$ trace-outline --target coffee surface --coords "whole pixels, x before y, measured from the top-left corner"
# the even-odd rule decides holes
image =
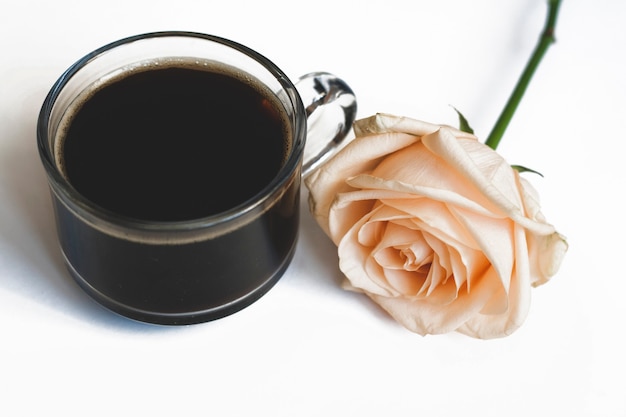
[[[62,169],[72,185],[77,191],[97,205],[124,216],[151,221],[177,221],[195,219],[223,212],[248,200],[270,183],[282,166],[290,144],[285,112],[278,110],[272,98],[262,90],[227,73],[170,65],[128,74],[105,85],[82,103],[71,117],[62,142]]]

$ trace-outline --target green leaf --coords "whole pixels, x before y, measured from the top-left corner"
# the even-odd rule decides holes
[[[474,134],[474,131],[469,124],[467,120],[461,112],[453,106],[452,106],[458,115],[459,119],[459,129],[464,132],[472,134]]]
[[[530,172],[538,175],[542,177],[544,176],[539,172],[529,168],[519,165],[511,165],[512,168],[517,171],[521,173],[524,172]]]

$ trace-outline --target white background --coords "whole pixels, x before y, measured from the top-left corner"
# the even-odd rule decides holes
[[[544,214],[570,242],[570,250],[557,277],[534,291],[530,315],[522,328],[507,338],[481,342],[458,334],[422,337],[398,326],[364,296],[340,290],[335,248],[316,226],[303,203],[301,236],[296,257],[283,279],[262,300],[228,318],[201,325],[165,328],[132,322],[104,310],[81,291],[67,275],[57,245],[47,185],[35,146],[36,116],[46,93],[61,72],[83,55],[108,42],[131,35],[154,30],[192,30],[219,35],[246,44],[270,58],[293,78],[316,69],[333,72],[348,80],[359,98],[359,118],[382,111],[440,123],[457,124],[452,105],[463,111],[479,136],[487,136],[525,63],[543,26],[546,8],[543,0],[339,1],[211,1],[169,0],[92,2],[63,0],[4,2],[0,14],[0,416],[218,415],[223,416],[349,416],[354,415],[421,416],[483,415],[488,416],[626,416],[625,305],[626,284],[624,234],[624,122],[626,115],[626,2],[618,0],[563,0],[557,31],[558,42],[548,51],[499,149],[510,162],[534,168],[545,176],[527,175],[541,194]]]

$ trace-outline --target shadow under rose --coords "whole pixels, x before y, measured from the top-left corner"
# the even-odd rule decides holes
[[[364,294],[346,290],[341,286],[345,278],[339,267],[339,261],[337,253],[337,248],[316,222],[309,210],[308,199],[309,193],[304,184],[301,195],[301,214],[299,244],[294,263],[291,267],[313,272],[306,274],[310,281],[305,284],[323,293],[323,296],[340,297],[340,302],[353,303],[363,310],[367,316],[372,316],[381,321],[393,325],[398,324],[377,304]],[[364,320],[370,319],[366,316]]]
[[[308,191],[304,185],[302,185],[300,208],[301,212],[299,242],[298,252],[295,261],[301,263],[303,268],[314,267],[316,279],[314,284],[329,285],[333,287],[340,287],[343,277],[338,265],[337,248],[330,239],[317,224],[315,220],[309,211],[308,200]]]

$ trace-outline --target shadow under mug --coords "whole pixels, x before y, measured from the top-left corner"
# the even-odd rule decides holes
[[[172,325],[197,323],[217,319],[241,310],[260,298],[280,279],[292,259],[298,237],[301,177],[325,159],[347,134],[356,115],[356,101],[353,93],[343,81],[327,73],[310,73],[294,84],[269,60],[251,49],[232,41],[205,34],[186,32],[156,32],[129,37],[99,48],[73,64],[54,84],[43,104],[37,126],[38,147],[50,186],[60,246],[68,269],[78,284],[99,303],[121,315],[144,322]],[[273,96],[284,112],[291,135],[291,144],[278,172],[261,190],[243,202],[218,213],[189,220],[158,221],[123,215],[101,207],[76,190],[61,167],[62,151],[58,142],[66,118],[81,95],[111,76],[170,59],[191,59],[195,61],[222,65],[263,85]]]

